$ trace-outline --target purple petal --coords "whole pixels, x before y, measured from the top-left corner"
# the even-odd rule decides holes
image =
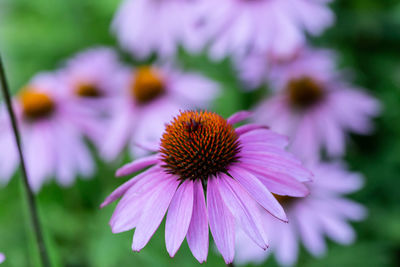
[[[298,253],[298,240],[297,233],[295,227],[295,223],[294,225],[291,221],[287,224],[281,226],[278,236],[279,240],[276,241],[275,254],[277,260],[281,265],[288,266],[293,266],[296,261]]]
[[[140,251],[148,242],[160,224],[175,193],[179,183],[173,176],[170,176],[168,181],[166,183],[157,185],[157,187],[147,200],[147,202],[143,208],[141,217],[137,225],[134,236],[132,246],[132,250],[136,251]]]
[[[277,147],[281,148],[285,148],[288,145],[289,141],[287,137],[266,129],[257,129],[259,130],[254,130],[241,135],[238,139],[243,143],[241,144],[251,143],[249,144],[256,143],[266,144],[268,145]]]
[[[253,166],[255,170],[264,173],[277,174],[281,174],[289,176],[294,178],[298,181],[310,181],[310,174],[305,168],[301,167],[299,168],[295,166],[291,166],[284,163],[283,160],[280,162],[276,160],[270,160],[259,158],[242,157],[240,160],[242,164],[244,164],[247,166]]]
[[[296,221],[299,227],[300,235],[303,241],[304,245],[310,253],[316,256],[320,256],[325,253],[326,247],[323,236],[323,232],[320,224],[317,219],[313,213],[315,209],[310,209],[308,206],[303,208],[299,208],[295,211],[298,217]]]
[[[242,121],[248,118],[252,115],[252,113],[247,111],[240,111],[230,116],[227,120],[228,123],[232,125]]]
[[[354,230],[341,218],[334,215],[336,214],[329,214],[325,212],[325,213],[319,215],[319,218],[321,222],[323,228],[327,235],[333,240],[341,244],[351,244],[355,239],[355,234]]]
[[[307,187],[302,183],[292,177],[291,176],[279,173],[267,171],[264,171],[257,167],[249,164],[242,165],[253,174],[272,192],[279,195],[286,195],[296,197],[303,197],[308,195],[309,191]]]
[[[238,167],[232,166],[229,171],[233,178],[238,181],[257,202],[272,215],[281,220],[287,221],[286,215],[282,207],[276,199],[271,193],[254,175],[247,171]]]
[[[194,257],[202,264],[207,258],[209,242],[208,224],[207,213],[203,188],[201,181],[194,181],[194,194],[193,211],[191,220],[189,228],[187,234],[187,241],[190,248],[192,252]]]
[[[212,234],[216,245],[218,249],[222,255],[226,263],[228,264],[232,262],[234,257],[235,227],[235,223],[234,218],[231,213],[226,206],[220,195],[218,188],[217,180],[220,177],[213,177],[208,180],[207,191],[207,205],[210,228]]]
[[[229,209],[235,218],[242,230],[258,245],[265,250],[268,247],[266,239],[267,240],[263,227],[262,222],[260,215],[260,209],[258,205],[254,200],[244,189],[239,183],[230,177],[222,173],[218,182],[219,191],[226,205]]]
[[[256,124],[248,124],[241,126],[235,129],[235,132],[239,135],[241,135],[254,130],[259,129],[268,129],[268,127],[264,125]]]
[[[153,165],[159,162],[159,156],[160,155],[157,154],[150,156],[139,159],[125,165],[119,169],[117,170],[116,175],[118,177],[128,175],[140,170],[151,165]]]
[[[160,169],[148,169],[150,170],[144,172],[133,178],[128,181],[120,186],[110,194],[100,206],[100,208],[102,208],[108,205],[116,200],[120,197],[135,184],[143,178],[152,173]]]
[[[166,222],[165,233],[165,237],[167,250],[172,258],[173,257],[181,245],[185,237],[188,230],[192,215],[193,207],[193,181],[188,180],[180,185],[173,198],[170,205],[167,216]]]
[[[121,200],[118,204],[116,208],[110,221],[110,225],[113,233],[117,233],[126,231],[132,229],[136,227],[142,213],[143,208],[149,197],[157,187],[168,182],[167,178],[160,172],[154,172],[149,175],[147,175],[128,189]]]

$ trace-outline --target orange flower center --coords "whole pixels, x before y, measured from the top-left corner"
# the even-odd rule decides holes
[[[320,84],[311,78],[306,76],[304,76],[290,81],[287,86],[288,98],[290,105],[295,108],[301,109],[305,109],[310,107],[314,105],[320,101],[324,96],[324,92]]]
[[[92,83],[84,82],[82,82],[77,84],[75,92],[78,96],[86,98],[97,98],[101,96],[102,96],[102,92]]]
[[[209,177],[221,172],[226,172],[229,164],[239,161],[238,153],[240,150],[240,146],[237,135],[233,127],[222,117],[214,113],[206,111],[197,112],[195,111],[185,111],[173,119],[167,126],[161,140],[161,147],[160,151],[164,163],[163,167],[170,173],[178,176],[183,180],[189,179],[193,180],[198,179],[206,180]]]
[[[165,92],[165,87],[164,82],[157,72],[150,67],[146,66],[145,67],[141,67],[137,69],[131,88],[132,93],[135,99],[138,103],[143,104],[147,103],[155,99],[161,95]]]
[[[27,89],[23,89],[19,96],[19,99],[21,103],[23,111],[23,114],[26,118],[34,120],[44,118],[50,116],[53,112],[55,108],[55,104],[51,97],[44,93],[33,90],[29,88],[25,88]]]

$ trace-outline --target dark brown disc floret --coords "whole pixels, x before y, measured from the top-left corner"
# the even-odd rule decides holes
[[[323,99],[324,95],[324,91],[320,83],[312,78],[307,76],[304,76],[299,78],[293,79],[288,83],[287,88],[288,97],[289,103],[292,107],[299,109],[306,109],[313,106]]]

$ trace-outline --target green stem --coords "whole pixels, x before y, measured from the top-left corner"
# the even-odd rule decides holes
[[[25,190],[27,197],[30,214],[31,219],[37,243],[39,249],[42,265],[45,267],[49,267],[51,266],[45,244],[40,224],[39,219],[35,197],[29,185],[25,162],[23,154],[22,149],[19,131],[16,118],[15,113],[13,109],[12,104],[10,93],[2,60],[1,55],[0,56],[0,79],[1,87],[5,100],[7,108],[11,122],[14,135],[18,150],[21,165],[22,177]]]

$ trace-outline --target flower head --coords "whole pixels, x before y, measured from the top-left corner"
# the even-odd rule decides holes
[[[368,134],[372,129],[370,118],[379,114],[379,104],[377,100],[357,88],[355,88],[344,81],[342,75],[335,70],[333,55],[326,51],[320,51],[304,50],[292,61],[279,64],[270,71],[269,75],[270,83],[276,94],[260,104],[255,113],[255,122],[266,123],[273,129],[283,134],[289,135],[292,140],[291,150],[304,160],[318,160],[321,148],[324,148],[329,156],[340,156],[344,153],[346,132],[350,131],[361,134]]]
[[[0,253],[0,264],[4,262],[6,258],[4,254],[2,253]]]
[[[118,156],[126,144],[130,144],[130,150],[132,155],[139,155],[145,152],[138,145],[147,148],[152,147],[159,141],[165,125],[172,117],[178,113],[179,109],[207,106],[218,94],[218,86],[213,82],[197,74],[191,73],[182,73],[169,67],[147,66],[142,66],[133,71],[129,69],[125,70],[123,88],[124,90],[115,102],[115,106],[112,111],[112,122],[109,128],[108,135],[102,149],[102,154],[105,159],[111,160]]]
[[[305,42],[305,36],[304,31],[316,35],[320,34],[324,29],[332,24],[334,19],[332,11],[327,6],[328,1],[310,0],[294,0],[290,1],[272,0],[221,0],[217,2],[210,0],[202,0],[201,10],[201,27],[197,30],[203,38],[212,40],[210,53],[213,59],[219,59],[229,54],[239,57],[241,57],[249,53],[266,53],[273,56],[285,56],[292,53]]]
[[[34,191],[38,191],[44,182],[54,175],[57,181],[64,186],[70,185],[78,174],[88,178],[94,172],[94,165],[89,151],[82,137],[94,135],[93,129],[88,126],[87,122],[92,120],[92,113],[87,111],[84,107],[76,108],[73,103],[66,101],[64,95],[66,91],[58,75],[53,73],[45,73],[35,76],[31,81],[13,100],[14,106],[23,144],[23,149],[25,156],[30,185]],[[1,127],[0,134],[0,181],[6,183],[11,177],[17,167],[19,160],[11,125],[4,104],[0,110],[0,123]]]
[[[234,255],[235,227],[240,227],[262,250],[267,248],[266,234],[262,227],[261,215],[266,212],[281,220],[286,221],[285,211],[271,193],[301,197],[308,195],[308,190],[300,181],[309,181],[310,173],[290,154],[283,149],[287,144],[287,139],[260,125],[248,124],[235,129],[233,125],[249,116],[248,112],[239,112],[226,120],[217,114],[206,111],[183,111],[166,126],[157,154],[128,163],[116,172],[118,176],[127,175],[147,167],[149,168],[114,191],[101,206],[107,205],[122,196],[110,222],[112,232],[117,233],[136,228],[132,246],[133,251],[139,251],[145,246],[158,227],[167,211],[166,228],[165,234],[167,250],[171,256],[175,255],[185,237],[194,256],[201,262],[205,261],[208,253],[208,226],[219,250],[227,263],[232,262]],[[204,190],[207,196],[207,205],[205,199]]]
[[[362,178],[359,174],[348,172],[341,163],[321,163],[315,164],[310,168],[314,175],[313,181],[307,184],[310,190],[310,194],[304,198],[293,198],[277,196],[278,201],[280,202],[287,212],[289,223],[284,224],[267,214],[263,217],[265,230],[269,234],[270,240],[270,249],[267,253],[257,247],[241,232],[238,233],[238,237],[236,242],[237,262],[243,264],[249,262],[255,262],[260,263],[266,259],[270,253],[273,253],[278,262],[282,265],[287,266],[293,265],[297,261],[299,242],[303,243],[306,249],[313,255],[318,257],[323,255],[326,250],[326,246],[324,240],[325,235],[331,239],[341,244],[349,244],[353,242],[355,238],[355,232],[347,222],[347,220],[354,221],[362,220],[366,214],[365,208],[359,204],[343,197],[342,195],[354,192],[360,189],[362,185]]]
[[[196,25],[196,16],[195,16],[197,1],[179,0],[165,0],[161,1],[155,0],[125,0],[119,9],[113,21],[112,29],[117,36],[123,48],[130,52],[135,56],[139,58],[144,58],[149,56],[154,52],[163,57],[170,57],[174,55],[180,43],[187,49],[191,51],[197,51],[202,45],[201,39],[198,39],[197,35],[194,30]]]
[[[79,53],[67,61],[64,68],[60,71],[60,75],[65,84],[70,96],[80,99],[83,105],[94,104],[93,102],[104,105],[105,99],[111,99],[117,95],[119,90],[121,80],[120,75],[123,66],[119,62],[116,52],[110,48],[104,47],[96,47]]]

